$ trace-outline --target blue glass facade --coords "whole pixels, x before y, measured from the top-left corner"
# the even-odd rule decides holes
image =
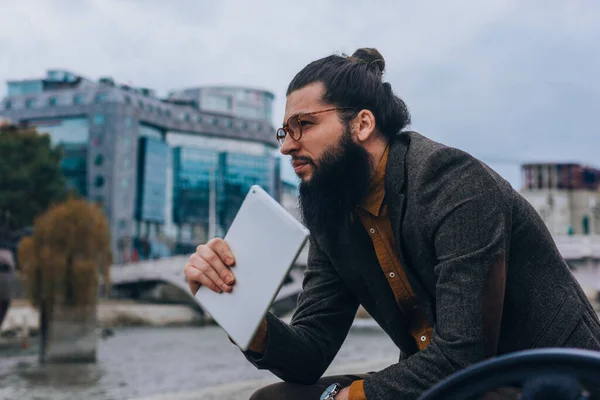
[[[7,87],[8,85],[8,92],[9,96],[22,95],[41,93],[43,90],[43,84],[41,80],[34,80],[32,81],[8,82]]]
[[[61,164],[62,170],[66,180],[68,189],[72,190],[85,197],[88,192],[88,179],[87,162],[89,131],[89,123],[87,118],[70,118],[58,120],[45,120],[29,121],[31,125],[35,126],[40,133],[46,133],[50,135],[52,145],[61,147],[63,152],[63,158]]]
[[[273,185],[273,170],[272,165],[274,158],[260,157],[237,153],[220,153],[220,166],[218,178],[219,185],[217,190],[218,212],[220,226],[227,230],[231,224],[241,205],[244,198],[252,185],[259,185],[274,197],[275,191]]]
[[[192,224],[204,226],[208,231],[209,211],[210,183],[213,176],[215,181],[216,215],[217,223],[224,232],[229,228],[245,196],[252,185],[259,185],[279,201],[279,189],[276,181],[279,175],[275,172],[278,167],[278,160],[274,157],[258,156],[236,153],[221,152],[204,149],[178,147],[173,150],[173,221],[177,224]]]
[[[167,174],[169,145],[160,139],[148,137],[142,137],[139,139],[138,156],[138,175],[136,197],[136,220],[143,221],[161,223],[165,222],[165,209],[167,184],[166,180]]]
[[[211,172],[215,170],[215,176],[218,165],[218,153],[210,150],[194,148],[186,148],[178,147],[173,150],[173,221],[177,224],[182,224],[186,223],[193,224],[207,225],[209,217],[209,196]]]

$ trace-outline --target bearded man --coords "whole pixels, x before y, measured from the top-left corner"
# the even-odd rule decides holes
[[[359,49],[350,57],[333,55],[311,62],[295,76],[288,88],[283,127],[276,134],[283,154],[291,156],[295,172],[301,180],[299,194],[303,220],[311,232],[308,264],[298,305],[289,325],[268,313],[245,357],[258,368],[269,370],[284,381],[258,390],[251,399],[415,399],[438,381],[470,365],[501,354],[541,347],[573,347],[600,350],[600,321],[562,257],[545,225],[531,205],[502,177],[471,155],[431,140],[415,132],[403,131],[411,120],[405,103],[393,93],[391,85],[382,80],[385,64],[382,56],[376,49]],[[401,351],[398,362],[378,372],[357,371],[357,375],[322,377],[347,336],[359,305],[363,306]],[[229,268],[235,261],[224,240],[214,239],[198,248],[184,270],[193,293],[203,284],[216,291],[229,291],[235,280]]]

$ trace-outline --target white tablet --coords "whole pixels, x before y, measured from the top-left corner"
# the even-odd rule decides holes
[[[231,292],[216,293],[204,286],[199,289],[196,296],[202,306],[225,331],[241,350],[246,351],[260,324],[273,302],[289,271],[309,237],[309,231],[264,190],[256,185],[250,188],[224,239],[233,253],[236,263],[231,269],[236,279]]]

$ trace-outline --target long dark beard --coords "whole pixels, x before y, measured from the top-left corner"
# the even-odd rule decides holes
[[[363,147],[352,140],[349,129],[346,129],[343,136],[337,144],[327,149],[320,158],[317,166],[313,165],[312,177],[306,182],[301,182],[299,189],[299,203],[303,221],[310,231],[316,230],[331,232],[347,221],[350,214],[368,193],[373,162],[370,155]]]

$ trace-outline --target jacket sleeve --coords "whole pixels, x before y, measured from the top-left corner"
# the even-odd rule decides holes
[[[501,186],[506,184],[490,172],[487,167],[467,154],[455,149],[444,148],[437,151],[424,162],[422,170],[415,178],[415,187],[425,232],[436,255],[436,263],[433,267],[436,280],[436,320],[430,345],[425,349],[383,370],[370,375],[365,379],[364,386],[367,399],[396,398],[405,400],[418,398],[423,392],[447,376],[474,363],[481,361],[496,354],[501,321],[505,286],[511,216],[510,205],[505,202]]]
[[[263,355],[249,352],[244,353],[247,359],[259,369],[267,369],[285,381],[304,384],[310,384],[316,382],[326,370],[344,342],[358,309],[358,301],[343,282],[327,256],[323,253],[316,242],[311,237],[309,250],[308,263],[303,282],[303,289],[298,298],[298,304],[289,326],[271,313],[267,314],[266,345]]]

